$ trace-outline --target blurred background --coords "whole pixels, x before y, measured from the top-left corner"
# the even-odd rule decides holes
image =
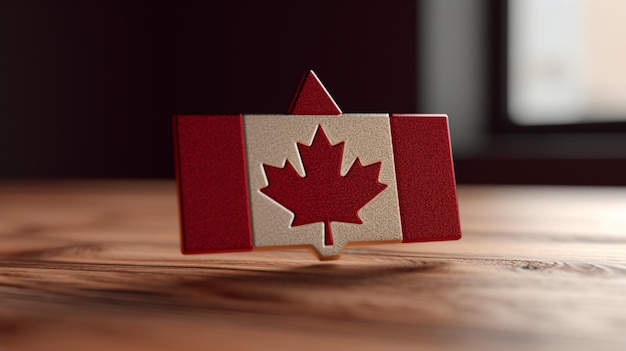
[[[397,0],[391,1],[355,0],[300,2],[282,0],[194,1],[2,0],[0,10],[0,179],[41,178],[174,177],[171,118],[174,113],[286,113],[303,72],[314,69],[344,112],[448,113],[458,183],[556,184],[626,185],[626,38],[625,5],[618,0],[465,0]]]

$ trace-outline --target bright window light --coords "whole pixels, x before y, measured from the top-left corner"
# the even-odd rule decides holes
[[[562,124],[620,121],[626,120],[626,1],[620,0],[510,0],[508,18],[509,31],[508,52],[508,110],[513,121],[521,125]]]

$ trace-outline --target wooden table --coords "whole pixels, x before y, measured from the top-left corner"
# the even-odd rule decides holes
[[[456,242],[421,243],[348,248],[340,261],[319,262],[306,250],[184,256],[179,251],[177,202],[174,181],[60,181],[0,183],[0,350],[298,350],[468,349],[483,350],[585,350],[626,349],[626,188],[460,186],[459,196],[464,238]]]

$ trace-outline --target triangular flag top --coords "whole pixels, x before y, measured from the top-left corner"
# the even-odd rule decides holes
[[[447,119],[447,115],[343,114],[312,71],[304,77],[291,106],[292,115],[174,115],[176,171],[181,217],[181,241],[183,254],[204,253],[276,248],[310,248],[321,259],[337,259],[346,246],[377,243],[401,243],[460,239],[461,235]]]
[[[338,115],[343,113],[318,78],[312,69],[304,75],[297,91],[292,101],[289,111],[290,114],[299,115]]]

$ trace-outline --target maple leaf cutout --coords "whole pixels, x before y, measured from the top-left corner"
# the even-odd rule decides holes
[[[291,226],[298,226],[318,222],[324,222],[324,231],[325,245],[333,245],[333,239],[330,222],[334,221],[359,224],[363,223],[358,214],[359,210],[385,189],[387,185],[378,181],[381,166],[381,162],[363,166],[359,158],[354,161],[346,175],[341,177],[341,170],[344,147],[344,141],[332,146],[320,124],[317,129],[313,140],[310,146],[297,142],[297,146],[304,166],[305,176],[301,177],[288,159],[282,168],[265,164],[263,165],[269,185],[259,190],[295,214]]]

